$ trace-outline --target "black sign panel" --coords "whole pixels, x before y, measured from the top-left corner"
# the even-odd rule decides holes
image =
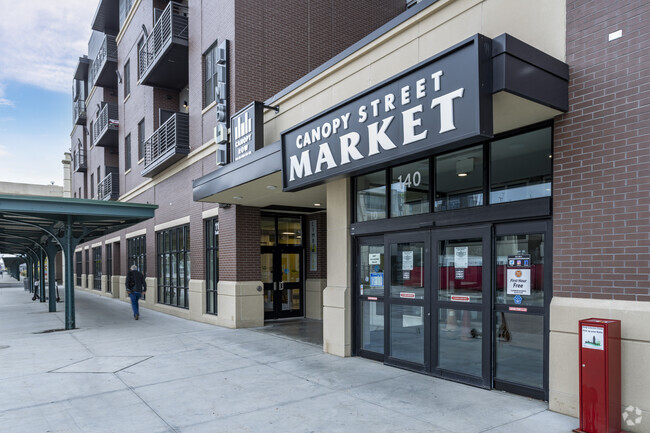
[[[481,35],[475,36],[299,125],[282,133],[283,185],[285,191],[299,190],[320,183],[329,178],[362,173],[426,155],[431,149],[452,143],[461,144],[476,142],[492,135],[491,66],[491,40]]]
[[[231,161],[235,162],[250,155],[255,151],[263,147],[263,103],[255,101],[250,104],[231,117],[231,148],[232,150]]]

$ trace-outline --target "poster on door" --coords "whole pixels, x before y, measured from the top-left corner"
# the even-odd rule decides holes
[[[524,295],[528,296],[531,294],[530,287],[530,276],[531,274],[530,269],[507,269],[507,294],[512,295]]]
[[[408,271],[413,270],[414,260],[413,251],[403,251],[402,254],[402,270],[404,271]]]
[[[454,247],[454,267],[457,269],[464,269],[468,268],[469,257],[468,250],[469,247]]]

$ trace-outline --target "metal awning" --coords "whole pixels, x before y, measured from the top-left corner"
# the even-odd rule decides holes
[[[79,243],[89,241],[148,219],[154,216],[157,205],[151,205],[67,198],[11,195],[0,195],[0,252],[28,257],[33,257],[41,252],[45,253],[52,268],[49,273],[50,277],[50,311],[55,311],[54,280],[53,264],[55,254],[60,250],[64,252],[65,274],[65,319],[66,329],[75,329],[73,278],[73,253]]]

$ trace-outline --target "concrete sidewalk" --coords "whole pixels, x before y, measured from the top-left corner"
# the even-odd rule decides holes
[[[123,302],[82,292],[76,292],[77,330],[44,332],[64,328],[63,304],[56,305],[60,312],[48,314],[46,305],[31,301],[31,296],[18,285],[0,288],[0,432],[350,432],[569,432],[579,424],[577,419],[551,412],[546,403],[496,391],[488,391],[405,371],[361,358],[341,358],[324,354],[321,347],[257,330],[232,330],[189,321],[142,308],[140,321],[133,321],[129,305]]]

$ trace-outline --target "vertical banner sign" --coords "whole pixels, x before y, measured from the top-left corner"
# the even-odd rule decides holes
[[[231,149],[231,162],[238,161],[249,156],[255,151],[263,147],[263,103],[254,101],[231,117],[231,134],[232,138]]]
[[[317,220],[311,220],[310,223],[310,271],[317,271]]]
[[[319,184],[330,178],[347,176],[378,169],[429,155],[432,149],[449,144],[460,146],[481,141],[492,136],[491,57],[491,40],[478,34],[410,69],[282,133],[282,165],[283,187],[284,191],[295,191]]]
[[[216,160],[217,165],[223,165],[227,164],[228,150],[227,152],[228,140],[228,128],[227,124],[228,114],[228,40],[224,40],[213,53],[214,59],[212,67],[216,68],[215,96],[216,110],[215,109],[217,123],[214,129],[214,138],[217,145]]]

